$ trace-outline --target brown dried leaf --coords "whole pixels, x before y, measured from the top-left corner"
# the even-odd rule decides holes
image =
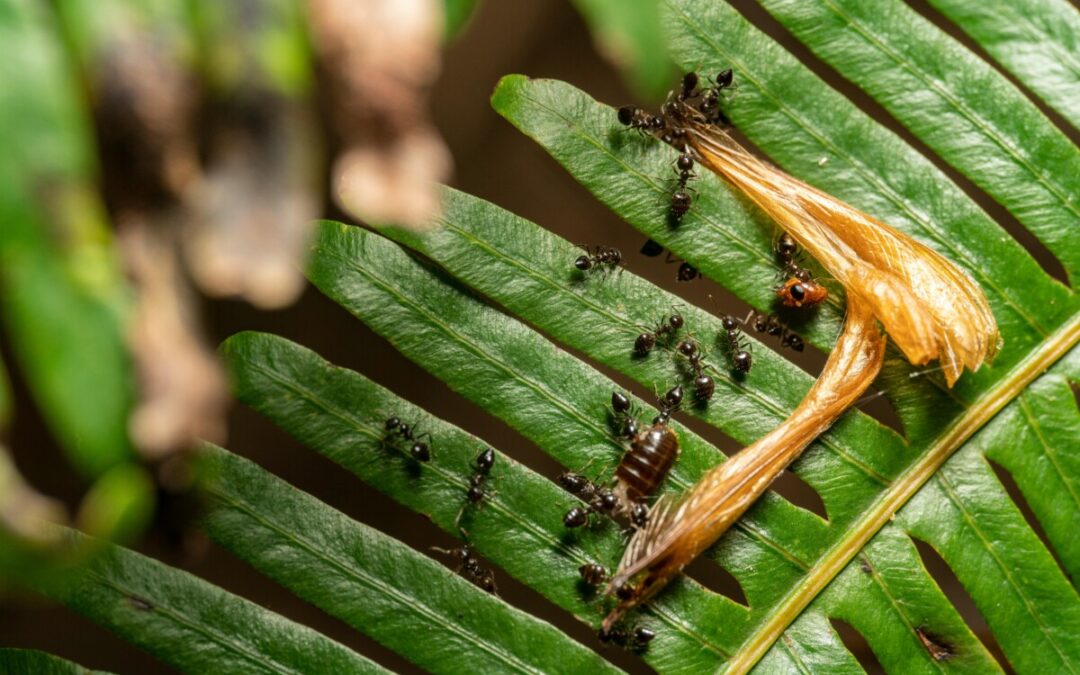
[[[919,366],[940,358],[948,385],[953,385],[965,366],[974,371],[993,356],[1001,344],[997,326],[981,288],[969,276],[940,254],[876,219],[752,156],[721,128],[694,120],[691,110],[687,127],[689,142],[703,164],[730,181],[786,230],[845,287],[848,297],[860,296],[872,307],[873,312],[910,362]]]
[[[0,444],[0,530],[14,535],[25,541],[41,545],[50,543],[54,540],[42,526],[43,522],[63,523],[67,521],[66,512],[62,504],[56,500],[41,494],[28,485],[18,471],[4,446]]]
[[[879,330],[870,304],[860,295],[849,296],[844,328],[819,378],[792,415],[774,430],[708,473],[679,499],[663,498],[652,507],[647,525],[634,534],[607,592],[611,593],[629,584],[618,607],[605,619],[604,629],[609,630],[626,611],[642,603],[662,588],[689,563],[712,544],[760,497],[787,465],[854,403],[875,378],[883,362],[886,339]]]
[[[429,120],[426,110],[428,90],[438,73],[444,16],[442,3],[435,0],[308,0],[313,40],[319,56],[336,130],[347,146],[334,165],[332,181],[339,206],[359,220],[379,224],[391,223],[418,230],[434,228],[440,209],[440,185],[448,180],[452,166],[449,151]]]
[[[142,220],[128,219],[119,230],[119,240],[125,264],[136,290],[136,307],[128,334],[129,345],[138,373],[139,399],[129,421],[132,440],[143,454],[153,459],[190,448],[199,438],[221,442],[225,434],[225,411],[228,400],[224,376],[217,361],[198,336],[187,287],[181,275],[173,241],[165,233],[168,228],[154,229]]]

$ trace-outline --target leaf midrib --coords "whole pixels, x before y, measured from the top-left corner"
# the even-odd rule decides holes
[[[758,629],[749,635],[732,660],[721,668],[726,673],[746,673],[809,604],[891,518],[938,470],[945,461],[1003,408],[1016,398],[1037,378],[1064,356],[1080,341],[1080,314],[1077,314],[1034,349],[996,384],[981,395],[972,406],[946,427],[935,442],[887,489],[872,504],[861,517],[852,522],[846,535],[835,543],[819,560],[814,570],[802,580],[779,602],[774,605],[774,612]]]

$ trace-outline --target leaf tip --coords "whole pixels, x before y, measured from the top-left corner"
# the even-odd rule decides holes
[[[517,99],[517,93],[524,84],[532,79],[528,76],[520,74],[510,74],[504,76],[499,80],[494,89],[491,98],[492,107],[499,112],[506,109]]]

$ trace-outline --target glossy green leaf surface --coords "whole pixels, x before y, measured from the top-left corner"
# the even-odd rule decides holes
[[[764,6],[815,53],[879,102],[934,151],[1007,208],[1028,229],[1053,251],[1074,283],[1080,270],[1080,203],[1073,198],[1080,193],[1080,151],[1023,94],[992,67],[900,1],[889,0],[867,3],[854,0],[765,0]],[[686,2],[685,11],[693,14],[698,6]]]
[[[101,547],[85,567],[73,571],[63,582],[42,588],[43,592],[185,673],[221,672],[254,673],[329,672],[369,673],[388,672],[369,660],[322,635],[185,572],[170,567],[128,549],[92,541],[70,530],[71,546]]]
[[[41,651],[5,648],[0,648],[0,671],[12,675],[30,674],[37,675],[107,675],[106,671],[90,670],[68,660]]]
[[[1080,129],[1080,13],[1074,4],[1064,0],[929,0],[930,5],[952,21],[1005,69],[1012,73],[1022,85],[1041,98],[1075,127]]]
[[[260,469],[257,465],[221,449],[207,445],[202,455],[211,478],[204,486],[213,503],[202,523],[213,539],[300,596],[403,655],[429,672],[461,673],[474,669],[480,672],[614,672],[602,658],[553,628],[478,588],[434,560],[381,533],[355,521]],[[283,353],[303,350],[284,341],[248,334],[231,340],[229,350],[248,351],[256,343]],[[418,481],[426,471],[447,471],[405,461],[394,464]],[[445,459],[440,444],[438,461]],[[418,640],[418,626],[425,627]]]

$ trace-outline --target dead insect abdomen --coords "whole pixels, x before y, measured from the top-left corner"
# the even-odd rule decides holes
[[[615,476],[620,488],[619,492],[624,492],[627,499],[632,502],[640,501],[652,493],[667,474],[677,457],[679,450],[677,435],[665,424],[654,424],[640,432],[632,441],[630,451],[626,453],[615,472]]]

